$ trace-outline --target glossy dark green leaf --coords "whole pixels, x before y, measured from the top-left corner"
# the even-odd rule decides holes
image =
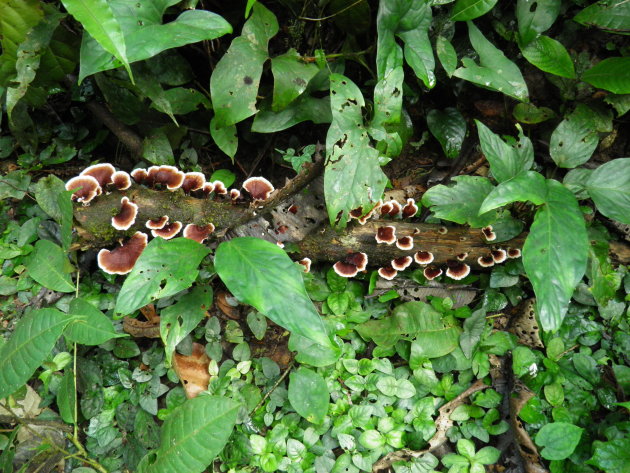
[[[475,120],[478,129],[478,133],[481,147],[490,165],[492,173],[498,182],[502,182],[512,178],[524,171],[529,170],[533,164],[534,156],[533,149],[530,139],[524,136],[519,126],[519,142],[513,146],[507,143],[499,136],[494,133],[480,121]]]
[[[485,226],[493,222],[496,218],[496,212],[492,211],[479,215],[480,206],[492,190],[493,187],[488,178],[472,176],[457,176],[452,179],[456,185],[448,187],[444,185],[433,186],[423,195],[422,204],[431,209],[435,217],[461,224],[467,223],[473,227],[477,228]]]
[[[158,450],[150,453],[141,461],[138,467],[138,473],[171,473],[177,471],[191,473],[200,473],[206,469],[221,451],[229,439],[235,424],[240,405],[230,399],[217,396],[208,396],[202,395],[189,400],[174,409],[162,426],[160,433],[160,446]]]
[[[501,92],[518,100],[526,102],[529,100],[527,86],[517,65],[506,57],[504,53],[487,40],[478,28],[472,22],[468,22],[469,36],[472,45],[479,56],[479,65],[469,58],[462,58],[463,67],[458,68],[453,75],[488,89]]]
[[[232,32],[232,29],[228,22],[218,15],[209,11],[186,9],[171,21],[162,24],[162,18],[168,7],[173,4],[173,0],[155,0],[151,2],[140,2],[130,3],[125,0],[109,0],[108,3],[115,19],[119,24],[125,41],[127,58],[130,63],[153,57],[166,50],[205,40],[211,40]],[[84,34],[81,47],[81,59],[80,80],[90,75],[120,66],[120,62],[112,59],[110,54],[103,49],[92,36]]]
[[[283,54],[275,57],[271,59],[271,67],[274,78],[274,85],[272,111],[277,112],[285,108],[305,91],[309,82],[319,71],[318,67],[313,63],[304,62],[298,52],[293,48]]]
[[[602,165],[591,173],[586,182],[586,189],[601,213],[610,218],[626,224],[630,224],[630,158],[618,158],[610,161]]]
[[[492,9],[496,4],[498,0],[457,0],[455,3],[451,12],[451,21],[468,21],[480,17]]]
[[[542,457],[548,460],[562,460],[569,457],[573,452],[577,446],[582,435],[583,429],[575,425],[564,422],[553,422],[543,426],[538,432],[535,437],[535,442],[539,447],[543,447],[540,453]]]
[[[554,331],[559,328],[567,312],[568,305],[574,290],[584,274],[586,267],[588,248],[588,239],[583,215],[573,194],[556,180],[547,180],[548,192],[546,202],[537,212],[523,248],[523,265],[534,289],[539,319],[544,331]]]
[[[607,442],[595,441],[592,447],[593,456],[585,462],[609,473],[627,473],[630,462],[630,438],[619,438]]]
[[[65,191],[65,185],[63,181],[54,175],[48,175],[38,181],[35,185],[35,198],[39,206],[52,218],[57,222],[61,222],[62,216],[62,212],[60,208],[57,199],[60,194]]]
[[[278,32],[278,25],[275,15],[267,9],[260,3],[256,3],[253,8],[253,13],[243,27],[241,35],[233,40],[228,50],[221,58],[214,68],[210,82],[210,89],[215,115],[216,127],[220,128],[233,125],[257,113],[256,104],[259,85],[264,63],[268,58],[267,45],[269,41]]]
[[[59,413],[63,421],[68,424],[72,424],[76,421],[75,416],[75,410],[76,396],[74,375],[73,370],[67,368],[65,371],[57,392],[57,406],[59,410]]]
[[[326,156],[324,182],[324,189],[330,223],[340,229],[345,227],[351,210],[358,208],[371,208],[383,193],[387,179],[380,166],[378,151],[371,146],[371,140],[363,124],[363,114],[364,100],[359,88],[349,79],[339,74],[332,74],[330,78],[331,92],[331,106],[333,119],[326,138]]]
[[[19,45],[26,39],[27,35],[36,24],[40,22],[44,15],[43,8],[43,4],[28,0],[18,0],[10,2],[0,2],[0,30],[2,34],[0,37],[0,43],[2,47],[2,53],[0,56],[0,87],[6,87],[8,79],[16,76],[16,69],[17,53]]]
[[[274,112],[269,108],[268,104],[262,103],[259,111],[254,118],[251,131],[261,133],[272,133],[284,130],[304,121],[311,121],[316,124],[329,123],[332,121],[330,102],[330,97],[316,98],[305,94],[299,97],[285,108],[278,112]]]
[[[581,79],[596,87],[618,94],[630,94],[630,57],[614,57],[605,59],[583,73]]]
[[[466,121],[463,116],[456,108],[449,107],[443,110],[432,109],[427,115],[427,124],[431,132],[440,143],[446,156],[450,158],[454,158],[458,156],[465,137],[467,128]]]
[[[130,314],[149,303],[157,299],[170,296],[190,287],[197,277],[199,263],[209,252],[208,248],[192,240],[185,238],[176,238],[169,240],[157,238],[151,240],[137,261],[132,271],[127,277],[117,297],[115,311],[122,314]],[[186,255],[185,259],[181,255]]]
[[[595,150],[599,142],[599,137],[594,122],[594,112],[581,102],[572,113],[564,119],[552,133],[550,141],[550,156],[559,167],[568,168],[576,167],[588,161]]]
[[[313,304],[308,297],[303,281],[301,269],[290,259],[286,253],[276,245],[258,238],[246,237],[223,242],[217,249],[215,255],[215,269],[231,293],[241,301],[254,307],[280,326],[325,346],[331,346],[324,324]]]
[[[328,366],[336,362],[340,357],[342,353],[342,348],[343,342],[337,338],[334,343],[329,346],[322,345],[298,334],[294,332],[289,337],[288,346],[289,350],[296,352],[295,360],[300,363],[316,367]]]
[[[568,78],[575,78],[575,72],[573,62],[568,52],[562,43],[547,36],[541,35],[527,44],[527,46],[521,48],[522,55],[532,64],[541,70],[545,72]]]
[[[472,356],[474,350],[481,339],[481,337],[486,325],[486,314],[484,310],[477,310],[468,318],[464,322],[463,327],[463,331],[460,335],[459,340],[459,344],[465,356],[470,359]]]
[[[436,53],[448,77],[451,77],[456,69],[457,65],[457,54],[455,50],[450,41],[442,36],[438,36],[436,40]]]
[[[199,323],[207,314],[212,304],[213,298],[213,292],[211,286],[197,286],[188,293],[182,296],[178,302],[163,309],[160,313],[160,335],[164,344],[167,363],[170,365],[171,357],[176,347]]]
[[[623,0],[603,0],[593,3],[585,8],[576,15],[573,20],[585,26],[593,26],[613,33],[626,34],[630,34],[630,3]]]
[[[516,11],[516,16],[518,23],[519,38],[522,45],[526,45],[552,26],[560,12],[561,0],[517,0]]]
[[[210,133],[218,148],[231,158],[234,158],[238,147],[238,139],[237,130],[235,125],[231,125],[218,128],[216,126],[216,117],[213,117],[210,122]]]
[[[529,124],[535,124],[543,122],[555,116],[555,114],[553,110],[547,107],[538,107],[532,104],[520,103],[513,108],[513,115],[519,122]]]
[[[305,367],[301,367],[291,373],[288,389],[288,399],[295,411],[308,421],[314,424],[320,424],[324,419],[328,411],[330,396],[326,382],[322,376],[315,372]]]
[[[61,335],[65,327],[72,319],[58,310],[49,308],[30,311],[18,321],[9,340],[0,347],[0,399],[4,399],[26,383],[35,371],[50,354],[57,340]]]
[[[480,206],[479,212],[484,213],[510,203],[519,201],[524,202],[530,201],[536,205],[541,205],[546,201],[547,195],[547,187],[545,179],[540,173],[533,171],[527,171],[521,173],[510,179],[501,183],[491,191]]]
[[[64,334],[68,340],[85,345],[99,345],[113,338],[126,337],[127,334],[116,332],[112,322],[108,317],[86,300],[79,298],[71,301],[69,307],[68,314],[72,316],[75,320],[65,329]]]
[[[66,253],[62,248],[48,240],[39,240],[35,246],[35,250],[30,256],[26,264],[29,276],[43,286],[54,291],[65,292],[73,292],[75,287],[70,274],[74,269],[70,263]]]

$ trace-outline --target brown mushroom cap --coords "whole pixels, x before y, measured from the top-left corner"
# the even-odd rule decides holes
[[[414,258],[415,262],[421,265],[426,265],[432,263],[434,259],[434,257],[432,253],[427,251],[419,251],[415,253]]]
[[[184,175],[184,180],[181,187],[185,193],[202,189],[205,184],[206,180],[204,174],[200,172],[189,172]]]
[[[182,222],[176,221],[166,225],[161,229],[151,230],[152,235],[155,237],[160,237],[167,240],[172,238],[176,236],[182,228]]]
[[[201,190],[206,197],[210,195],[210,194],[214,192],[214,187],[215,189],[214,183],[210,182],[206,182],[202,188]]]
[[[132,170],[130,174],[133,179],[139,184],[143,184],[146,182],[148,177],[148,173],[146,169],[142,168],[137,168],[133,170]]]
[[[419,209],[413,198],[408,198],[407,201],[406,205],[403,207],[402,212],[402,217],[405,218],[411,218],[415,216]]]
[[[357,208],[350,211],[349,213],[349,217],[352,219],[359,219],[363,214],[363,209],[361,206]]]
[[[368,256],[364,253],[357,252],[355,253],[350,253],[345,256],[344,260],[338,262],[333,265],[334,271],[340,276],[349,278],[356,276],[358,272],[363,271],[366,269],[368,261]]]
[[[508,248],[507,251],[507,257],[511,259],[516,259],[520,257],[521,257],[521,250],[517,248]]]
[[[96,178],[87,175],[85,176],[78,176],[71,179],[65,184],[65,189],[68,191],[79,189],[71,195],[71,199],[81,202],[85,205],[89,204],[90,201],[102,192],[101,188]]]
[[[399,215],[402,211],[402,206],[398,201],[394,200],[393,200],[389,202],[391,205],[391,209],[388,214],[391,217],[395,217]]]
[[[470,272],[470,266],[462,262],[454,260],[447,260],[446,262],[447,268],[446,275],[451,278],[455,280],[460,280],[466,277]]]
[[[413,242],[413,237],[409,236],[405,236],[397,239],[396,244],[397,247],[402,250],[409,250],[413,249],[414,241]]]
[[[121,206],[118,214],[111,218],[111,222],[112,226],[118,230],[126,230],[130,228],[135,222],[138,211],[138,206],[134,203],[129,200],[125,195],[121,200]]]
[[[211,223],[204,226],[201,226],[193,224],[189,224],[184,228],[183,235],[185,237],[196,241],[199,243],[203,243],[215,229],[215,226]]]
[[[464,252],[457,255],[456,258],[459,261],[465,261],[468,256],[468,252]]]
[[[488,226],[482,228],[481,230],[484,236],[487,241],[493,241],[496,239],[496,235],[493,231],[493,229],[492,225],[488,225]]]
[[[306,257],[302,259],[297,262],[304,267],[304,272],[309,274],[311,266],[312,262],[310,258]]]
[[[165,215],[157,219],[151,219],[146,221],[145,225],[148,229],[155,230],[162,229],[168,222],[169,221],[169,217]]]
[[[181,187],[184,181],[185,176],[183,172],[178,169],[174,166],[166,165],[162,165],[158,166],[151,166],[148,170],[148,175],[146,181],[147,184],[152,186],[159,185],[166,186],[167,189],[172,191]]]
[[[377,243],[384,243],[390,245],[396,242],[396,234],[395,236],[396,229],[394,226],[384,226],[382,227],[378,227],[375,237]]]
[[[477,259],[479,266],[484,267],[491,267],[495,265],[494,260],[491,255],[487,256],[482,256]]]
[[[495,249],[490,252],[495,263],[498,264],[505,262],[507,258],[507,254],[506,250],[502,249]]]
[[[228,192],[225,186],[222,181],[216,180],[217,181],[213,181],[212,186],[213,184],[213,192],[217,195],[226,195]]]
[[[112,182],[115,188],[119,190],[124,190],[128,189],[131,185],[131,180],[130,176],[127,172],[123,171],[116,171],[112,176]]]
[[[396,276],[398,272],[390,265],[386,266],[385,266],[378,269],[378,274],[383,278],[387,280],[393,280]]]
[[[112,177],[115,172],[115,168],[111,164],[107,163],[101,163],[99,164],[92,165],[84,169],[80,174],[82,176],[91,176],[95,178],[98,182],[101,188],[103,189],[109,184],[113,183]]]
[[[444,235],[448,233],[448,228],[445,226],[440,226],[437,231],[440,234]]]
[[[99,268],[109,274],[126,274],[130,272],[144,249],[147,245],[148,238],[146,234],[141,232],[136,232],[127,242],[118,247],[113,250],[102,249],[98,254],[97,260]]]
[[[379,207],[379,211],[382,217],[388,216],[391,211],[392,211],[393,207],[392,201],[387,201],[389,202],[382,203]]]
[[[366,253],[358,252],[348,254],[345,258],[345,262],[356,265],[359,271],[363,271],[366,269],[368,262],[368,257]]]
[[[258,201],[262,201],[268,199],[273,191],[275,190],[274,186],[266,179],[262,177],[251,177],[243,182],[242,187],[252,196],[253,200]]]
[[[409,267],[414,259],[410,256],[403,256],[405,257],[401,257],[393,259],[390,264],[392,268],[398,271],[402,271]]]
[[[424,269],[423,274],[427,280],[432,280],[440,276],[443,272],[441,268],[437,266],[433,265],[429,265],[431,266],[428,266]]]
[[[240,190],[236,189],[230,189],[229,194],[232,201],[236,201],[237,200],[241,197],[241,193]]]

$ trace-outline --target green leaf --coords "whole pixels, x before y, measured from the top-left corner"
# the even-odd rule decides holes
[[[537,212],[524,246],[522,259],[525,270],[532,284],[537,300],[536,304],[540,322],[545,331],[554,331],[559,328],[566,313],[573,291],[584,274],[586,267],[588,248],[588,239],[584,220],[576,199],[570,191],[557,181],[547,180],[548,193],[546,202]]]
[[[459,344],[465,356],[470,359],[474,350],[479,342],[486,325],[486,315],[485,310],[477,310],[468,318],[464,322],[463,327],[463,331],[460,336],[459,340]]]
[[[73,316],[75,320],[66,328],[64,334],[68,340],[85,345],[99,345],[113,338],[126,337],[127,334],[116,332],[112,322],[108,317],[86,300],[79,298],[71,301],[69,307],[68,313]]]
[[[288,399],[295,411],[308,421],[315,424],[321,424],[327,413],[330,396],[326,382],[322,376],[315,372],[305,367],[300,367],[299,369],[290,373],[290,379],[288,389]]]
[[[430,131],[440,143],[445,154],[449,158],[456,158],[459,154],[463,142],[465,137],[467,128],[466,121],[461,113],[455,108],[449,107],[443,110],[431,109],[427,115],[427,123]]]
[[[519,122],[529,124],[535,124],[540,123],[556,116],[553,110],[547,107],[538,107],[532,104],[520,103],[513,108],[513,115]]]
[[[259,3],[254,5],[252,15],[243,26],[241,35],[233,40],[228,50],[221,58],[214,68],[210,81],[210,88],[212,101],[215,112],[216,127],[220,128],[233,125],[257,113],[256,104],[259,84],[264,62],[268,59],[267,45],[269,41],[278,32],[278,25],[275,15]]]
[[[558,41],[547,36],[542,35],[527,44],[527,46],[521,48],[524,57],[532,64],[541,70],[545,72],[572,79],[576,77],[573,63],[566,48]]]
[[[277,112],[285,108],[305,91],[309,82],[319,71],[318,67],[312,63],[305,63],[300,54],[292,48],[284,54],[275,57],[271,59],[271,67],[274,78],[274,83],[272,111]]]
[[[339,339],[335,339],[336,344],[334,343],[329,346],[325,346],[317,342],[315,342],[294,332],[290,334],[288,345],[289,350],[296,352],[295,360],[302,364],[307,364],[316,367],[328,366],[336,362],[340,357],[342,353],[341,346],[344,343]]]
[[[63,215],[58,202],[57,199],[60,194],[65,191],[65,185],[63,181],[56,176],[51,174],[39,180],[35,185],[35,198],[39,206],[52,218],[57,222],[61,222]]]
[[[430,207],[435,217],[461,224],[467,223],[475,228],[483,227],[493,222],[497,217],[496,212],[492,211],[479,215],[480,206],[493,189],[493,187],[488,178],[473,176],[458,176],[451,179],[456,185],[449,187],[441,184],[430,188],[423,196],[422,201],[423,206]]]
[[[626,438],[620,438],[606,442],[595,441],[592,446],[593,456],[585,462],[594,466],[608,473],[628,473],[630,470],[630,439]]]
[[[351,210],[358,208],[371,208],[382,195],[387,179],[379,164],[379,152],[370,145],[371,140],[363,124],[363,114],[364,100],[358,87],[349,79],[339,74],[332,74],[330,78],[331,96],[331,106],[333,119],[326,138],[326,155],[324,187],[330,223],[341,229],[345,228]]]
[[[35,245],[35,250],[30,256],[26,264],[29,276],[43,286],[49,289],[60,292],[72,292],[76,289],[71,278],[70,274],[74,269],[70,263],[66,254],[62,248],[48,240],[39,240]]]
[[[138,466],[138,473],[171,473],[177,471],[191,473],[200,473],[206,469],[221,451],[229,439],[235,424],[240,405],[229,399],[221,397],[202,395],[189,400],[174,409],[162,426],[160,436],[160,446],[158,450],[145,456]]]
[[[603,0],[594,3],[584,9],[575,16],[573,20],[583,25],[596,27],[612,33],[626,34],[630,34],[630,3],[623,0]]]
[[[547,194],[547,187],[545,179],[540,173],[533,171],[527,171],[521,173],[510,179],[501,183],[490,192],[481,205],[479,209],[479,213],[484,213],[502,206],[515,202],[531,202],[537,205],[541,205],[546,202]]]
[[[582,80],[596,87],[604,89],[617,94],[630,94],[630,57],[614,57],[605,59],[583,73],[581,77]]]
[[[176,238],[169,240],[156,238],[151,240],[138,259],[132,271],[127,277],[119,293],[116,301],[115,312],[128,315],[156,299],[170,296],[190,287],[197,277],[199,263],[209,252],[208,248],[192,240],[185,238]],[[183,259],[182,255],[187,255]]]
[[[231,125],[219,128],[216,125],[216,117],[213,117],[210,122],[210,133],[218,148],[231,158],[234,158],[238,147],[238,139],[237,130],[235,125]]]
[[[498,182],[503,182],[516,176],[522,172],[530,169],[534,160],[533,148],[530,139],[524,136],[521,128],[517,125],[519,133],[519,142],[511,146],[504,141],[481,122],[475,119],[478,130],[479,138],[482,150],[487,159],[490,164],[492,173]]]
[[[586,189],[596,205],[599,212],[610,218],[626,224],[630,224],[630,158],[618,158],[610,161],[600,166],[591,173],[586,182]]]
[[[454,5],[451,14],[451,21],[468,21],[480,17],[492,9],[496,4],[498,0],[457,0]]]
[[[24,198],[28,189],[31,179],[30,175],[23,170],[9,172],[5,175],[3,175],[0,181],[0,200],[3,200],[7,198],[13,198],[19,200]]]
[[[489,446],[480,449],[474,456],[475,461],[485,465],[492,465],[496,463],[501,455],[501,451],[499,449]]]
[[[144,138],[143,143],[142,157],[151,163],[157,165],[163,164],[174,165],[173,150],[163,128],[153,129],[149,135]]]
[[[571,168],[576,167],[588,161],[595,150],[599,142],[599,138],[594,121],[594,112],[586,105],[579,103],[574,111],[561,122],[551,135],[550,144],[550,153],[551,157],[558,166],[564,168]]]
[[[453,75],[476,84],[482,87],[501,92],[518,100],[527,102],[529,100],[527,86],[519,69],[514,62],[510,61],[503,53],[484,37],[480,31],[472,22],[468,22],[469,35],[472,46],[479,55],[479,65],[469,58],[461,59],[464,66],[457,69]]]
[[[332,347],[322,320],[307,294],[303,283],[302,272],[283,250],[276,245],[258,238],[243,237],[221,243],[215,252],[215,269],[231,293],[241,301],[254,307],[273,321],[288,330],[296,333],[326,347]]]
[[[539,35],[551,27],[559,15],[561,6],[561,0],[517,0],[516,13],[520,42],[522,46],[526,45],[533,40]]]
[[[35,371],[50,354],[57,340],[61,335],[65,327],[72,319],[56,309],[47,308],[32,311],[21,318],[16,325],[10,339],[0,347],[0,399],[4,399],[26,383]]]
[[[413,70],[417,77],[421,79],[426,87],[430,88],[434,87],[436,82],[434,72],[435,63],[428,31],[432,22],[432,14],[430,2],[426,0],[411,1],[391,0],[380,1],[377,19],[377,77],[379,81],[385,77],[386,71],[402,65],[396,60],[392,61],[392,57],[398,57],[400,48],[396,42],[396,36],[400,38],[404,44],[404,57],[406,61]]]
[[[150,58],[166,50],[205,40],[211,40],[232,32],[231,25],[220,16],[207,10],[184,10],[177,18],[162,25],[162,17],[166,11],[174,2],[170,0],[154,0],[150,2],[138,2],[131,4],[125,0],[107,0],[115,17],[119,23],[125,38],[127,58],[130,63]],[[89,35],[84,34],[81,47],[81,65],[79,80],[95,73],[119,67],[121,62],[115,60]]]
[[[411,343],[410,362],[410,366],[413,369],[420,367],[425,359],[439,358],[450,353],[457,348],[460,330],[456,327],[448,327],[438,318],[433,316],[422,320],[423,324],[416,333],[416,339]]]
[[[72,369],[66,369],[65,371],[57,392],[57,404],[61,418],[65,423],[72,424],[76,421],[75,416],[75,408],[76,396],[74,374]]]
[[[330,97],[316,98],[306,94],[303,94],[281,111],[277,112],[271,111],[267,102],[261,103],[259,111],[254,118],[252,125],[251,131],[259,133],[273,133],[287,129],[299,123],[306,121],[311,121],[316,124],[329,123],[332,121],[330,102]]]
[[[564,422],[553,422],[543,426],[538,432],[535,437],[535,441],[538,446],[543,447],[540,453],[542,457],[548,460],[562,460],[568,458],[573,452],[577,446],[581,437],[583,429],[575,425]]]
[[[117,58],[124,66],[133,82],[133,77],[127,56],[127,48],[125,42],[125,38],[120,24],[115,16],[111,6],[107,0],[61,0],[67,11],[78,21],[89,35],[106,51]],[[88,74],[83,74],[83,67],[84,49],[82,44],[81,59],[81,70],[79,82]]]
[[[199,323],[206,315],[212,304],[213,298],[213,292],[211,286],[197,286],[188,293],[182,296],[178,302],[163,309],[160,313],[160,335],[165,346],[165,351],[167,364],[170,365],[172,355],[176,347]]]
[[[450,41],[442,36],[438,36],[436,40],[436,53],[448,77],[452,77],[453,74],[456,69],[457,65],[457,54],[455,50]]]

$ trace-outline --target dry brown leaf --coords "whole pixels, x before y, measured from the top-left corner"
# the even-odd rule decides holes
[[[191,399],[207,389],[210,380],[209,367],[210,360],[205,351],[205,347],[198,343],[193,343],[193,348],[191,356],[187,356],[175,353],[173,357],[173,367],[183,385],[187,398]]]
[[[160,322],[158,316],[157,321],[143,321],[130,317],[123,317],[123,330],[135,338],[160,338]]]
[[[237,299],[226,291],[221,291],[217,293],[215,300],[217,306],[229,319],[237,320],[241,317],[238,309],[239,304]]]
[[[510,331],[518,337],[520,343],[533,348],[545,348],[539,336],[539,327],[535,315],[535,299],[532,298],[525,301],[516,308],[516,312],[512,319],[511,324]]]

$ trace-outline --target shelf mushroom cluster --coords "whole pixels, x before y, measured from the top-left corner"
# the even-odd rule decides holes
[[[133,180],[136,184],[158,189],[173,191],[180,189],[185,193],[197,197],[213,197],[223,196],[234,201],[241,199],[241,192],[238,188],[228,190],[221,181],[207,182],[203,173],[197,172],[185,173],[173,166],[165,165],[134,169],[131,173],[116,170],[109,162],[90,166],[83,170],[80,175],[72,178],[65,185],[66,190],[73,191],[72,200],[88,206],[93,199],[102,194],[111,192],[115,190],[124,191],[130,188]],[[138,230],[129,238],[113,250],[103,249],[98,253],[97,261],[100,268],[110,274],[126,274],[131,271],[148,242],[148,234]],[[165,215],[158,218],[147,220],[144,225],[154,238],[172,239],[182,231],[183,237],[203,243],[215,229],[214,224],[200,225],[190,223],[186,225],[178,221],[170,221],[169,216]],[[128,196],[122,196],[119,211],[111,218],[111,224],[116,230],[125,231],[130,229],[136,222],[138,214],[138,205],[130,200]],[[253,177],[246,180],[241,186],[256,203],[268,199],[275,189],[269,181],[262,177]]]

